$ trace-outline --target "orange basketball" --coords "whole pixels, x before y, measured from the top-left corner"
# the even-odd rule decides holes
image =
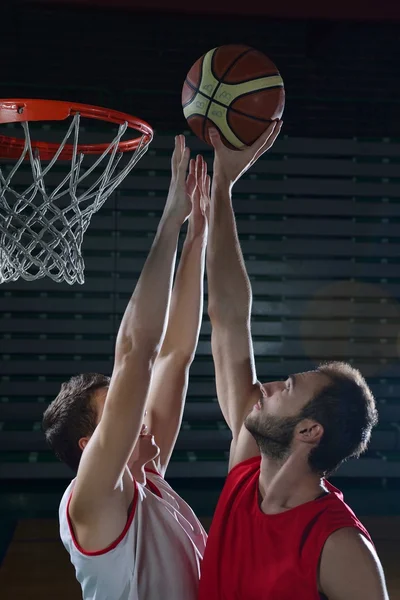
[[[248,146],[255,142],[273,120],[280,119],[283,113],[285,100],[284,84],[279,72],[274,63],[265,55],[259,51],[244,45],[225,45],[209,51],[194,64],[187,75],[182,92],[182,103],[185,117],[194,133],[208,144],[209,142],[208,130],[210,126],[218,129],[226,146],[236,149]]]

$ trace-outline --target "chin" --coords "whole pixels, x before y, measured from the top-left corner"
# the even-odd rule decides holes
[[[247,416],[244,421],[244,426],[248,429],[249,425],[251,427],[252,424],[258,421],[258,410],[253,408],[253,409]]]

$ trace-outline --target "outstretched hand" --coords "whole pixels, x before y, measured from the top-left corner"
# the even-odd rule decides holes
[[[223,143],[217,130],[213,128],[209,128],[209,137],[215,151],[214,170],[214,179],[221,178],[231,185],[232,185],[256,162],[261,155],[271,148],[279,134],[283,123],[282,121],[273,121],[267,129],[254,144],[238,151],[227,148]]]
[[[172,175],[167,199],[164,211],[164,214],[174,218],[178,221],[180,225],[184,223],[189,216],[192,210],[192,197],[196,187],[196,182],[195,169],[191,166],[188,176],[187,174],[190,158],[190,151],[186,144],[184,135],[180,135],[175,137],[175,146],[171,162],[171,167]]]
[[[211,181],[210,177],[207,173],[207,165],[202,156],[198,155],[195,160],[190,160],[190,169],[189,178],[192,174],[195,177],[196,185],[192,195],[192,209],[189,220],[188,234],[190,237],[207,236],[207,231],[210,197]]]

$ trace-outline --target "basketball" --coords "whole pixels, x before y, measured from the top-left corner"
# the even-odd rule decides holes
[[[210,143],[208,129],[213,126],[218,130],[225,145],[233,150],[252,145],[268,127],[271,121],[280,119],[283,113],[285,100],[284,84],[276,65],[265,55],[256,49],[243,45],[225,45],[213,49],[197,60],[190,70],[183,85],[182,100],[184,114],[193,132],[206,143]]]

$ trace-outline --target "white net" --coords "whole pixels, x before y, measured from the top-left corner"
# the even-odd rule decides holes
[[[138,147],[124,166],[116,169],[123,155],[118,149],[118,145],[127,128],[127,123],[120,125],[117,134],[105,151],[87,166],[83,164],[85,156],[78,153],[80,115],[75,114],[67,132],[53,158],[43,167],[39,154],[32,147],[28,122],[21,123],[25,136],[25,145],[20,157],[13,166],[0,168],[0,283],[14,281],[20,278],[30,281],[47,276],[57,282],[84,283],[84,262],[81,249],[84,234],[92,217],[145,153],[151,140],[143,135]],[[70,168],[60,176],[58,184],[54,184],[53,171],[51,189],[45,182],[67,143],[72,143],[73,150]],[[34,181],[22,190],[18,173],[20,166],[29,159]]]

